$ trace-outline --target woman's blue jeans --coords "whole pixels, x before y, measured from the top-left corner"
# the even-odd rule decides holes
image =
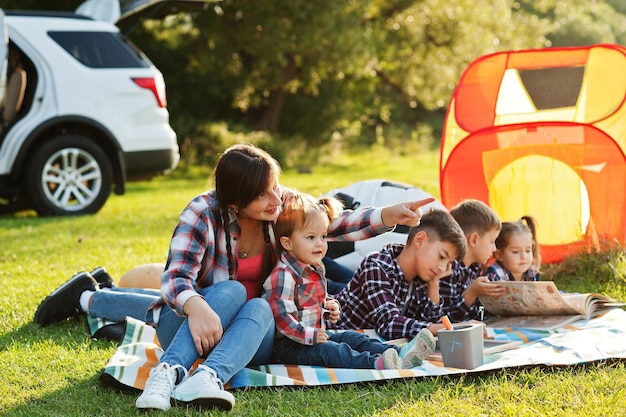
[[[230,280],[214,284],[198,291],[220,318],[224,331],[222,338],[209,353],[204,364],[215,371],[220,380],[226,383],[236,373],[249,364],[256,365],[269,363],[273,344],[275,324],[270,306],[266,301],[260,298],[254,298],[246,301],[246,288],[238,281]],[[186,318],[180,317],[170,308],[163,308],[160,314],[157,332],[158,340],[165,351],[160,361],[173,365],[181,365],[188,370],[199,357],[192,338]]]
[[[114,287],[109,290],[100,290],[95,292],[91,300],[89,311],[90,316],[116,322],[124,322],[127,316],[143,321],[145,320],[147,311],[153,302],[161,298],[160,290],[156,289],[128,288]]]

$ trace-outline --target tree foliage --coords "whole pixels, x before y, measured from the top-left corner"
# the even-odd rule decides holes
[[[197,138],[206,134],[205,124],[225,120],[232,129],[261,130],[300,145],[320,145],[332,140],[361,146],[373,143],[406,143],[424,131],[438,137],[441,119],[457,81],[469,63],[482,55],[503,50],[606,43],[626,44],[626,7],[622,0],[497,0],[291,0],[287,2],[268,1],[222,0],[203,12],[182,13],[160,21],[146,21],[129,35],[147,54],[164,73],[168,88],[168,105],[173,125],[181,138]],[[81,1],[3,0],[3,8],[75,9]]]
[[[370,143],[408,135],[420,123],[429,122],[432,113],[443,112],[462,70],[478,56],[498,50],[542,46],[549,26],[546,20],[514,11],[513,2],[503,1],[495,5],[488,0],[448,2],[444,0],[398,1],[321,0],[316,2],[295,0],[285,3],[226,0],[218,4],[217,13],[206,13],[195,19],[195,39],[184,44],[193,46],[193,54],[187,54],[186,74],[193,74],[198,80],[229,87],[220,95],[215,94],[220,88],[213,85],[197,85],[194,91],[206,91],[213,100],[187,106],[186,115],[211,107],[206,114],[241,121],[253,128],[277,132],[285,136],[297,136],[312,144],[324,143],[332,137],[343,138],[352,142]],[[152,24],[151,33],[164,33],[181,28],[181,21],[170,21]],[[158,49],[166,53],[178,45]]]

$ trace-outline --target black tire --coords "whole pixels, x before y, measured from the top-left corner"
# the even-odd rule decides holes
[[[111,193],[112,181],[112,174],[111,163],[102,149],[96,144],[85,137],[74,135],[61,135],[50,139],[39,148],[34,151],[25,172],[22,183],[23,189],[30,204],[40,216],[58,216],[92,214],[98,212],[103,206]]]

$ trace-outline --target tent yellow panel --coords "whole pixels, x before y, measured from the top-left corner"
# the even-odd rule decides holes
[[[488,184],[489,194],[489,204],[504,221],[514,221],[525,215],[533,215],[538,221],[539,226],[537,236],[539,242],[544,245],[561,245],[580,241],[585,234],[590,218],[589,196],[585,184],[575,170],[563,162],[545,156],[533,155],[518,159],[506,165],[494,175],[492,181]],[[546,181],[546,176],[550,176],[552,181]]]
[[[618,110],[622,115],[626,115],[626,109],[622,107],[626,93],[626,55],[621,51],[605,48],[592,48],[586,67],[584,84],[585,93],[584,97],[586,101],[582,115],[578,121],[585,123],[592,123],[607,117]]]

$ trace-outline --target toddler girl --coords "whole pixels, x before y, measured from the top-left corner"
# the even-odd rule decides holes
[[[326,239],[329,227],[341,210],[340,201],[330,197],[318,200],[307,194],[296,194],[286,203],[276,222],[275,232],[282,249],[278,263],[264,285],[264,297],[270,304],[276,323],[277,335],[273,351],[273,360],[280,363],[363,369],[396,369],[409,368],[419,365],[435,348],[434,336],[425,328],[402,348],[381,342],[356,331],[346,331],[335,333],[326,333],[324,323],[327,315],[332,324],[340,317],[340,304],[327,294],[326,281],[322,260],[328,247]]]

